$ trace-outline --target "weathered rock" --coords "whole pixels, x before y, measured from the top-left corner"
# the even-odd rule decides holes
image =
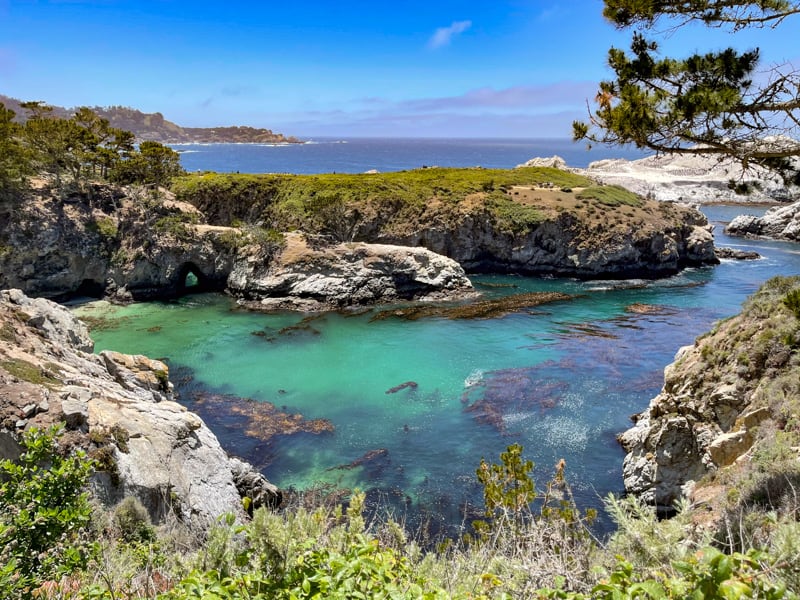
[[[663,201],[673,201],[702,204],[711,203],[754,203],[787,202],[799,192],[796,186],[787,186],[777,174],[761,167],[755,166],[744,168],[736,161],[709,154],[683,155],[668,155],[664,154],[635,160],[613,159],[592,162],[587,169],[569,169],[574,172],[583,174],[605,183],[620,185],[645,197]]]
[[[779,398],[794,398],[800,358],[787,344],[793,344],[798,319],[783,303],[788,289],[796,289],[800,282],[785,278],[778,278],[766,284],[746,305],[742,314],[718,324],[713,332],[699,338],[694,345],[682,348],[677,354],[674,362],[665,369],[664,386],[645,411],[634,418],[635,425],[617,438],[627,453],[623,463],[623,478],[626,491],[639,495],[649,503],[669,508],[680,498],[688,496],[703,476],[748,459],[752,447],[770,442],[770,432],[786,409]]]
[[[236,249],[226,242],[225,234],[232,228],[204,228],[193,223],[202,221],[202,217],[192,205],[168,200],[154,204],[139,196],[137,190],[96,184],[87,198],[77,198],[75,202],[64,203],[60,197],[44,188],[35,189],[22,199],[0,231],[0,246],[12,250],[0,253],[0,288],[19,288],[29,295],[58,299],[79,296],[108,297],[120,302],[178,295],[182,290],[188,273],[195,273],[202,289],[223,289]],[[103,195],[111,195],[113,200],[103,201]]]
[[[280,495],[248,464],[230,459],[200,417],[173,401],[166,364],[141,356],[131,356],[109,351],[96,355],[88,353],[93,346],[84,326],[67,309],[44,299],[31,300],[17,290],[0,291],[0,326],[13,332],[13,341],[0,345],[0,416],[9,415],[0,422],[0,458],[16,458],[19,453],[16,427],[43,427],[59,421],[66,422],[68,443],[86,448],[92,456],[104,457],[93,482],[94,493],[109,505],[131,495],[141,500],[157,523],[171,513],[195,529],[205,529],[221,514],[229,512],[242,514],[241,498],[236,481],[249,480],[248,491],[266,503],[270,493],[274,506]],[[29,365],[28,374],[11,377],[1,364]],[[22,419],[12,417],[30,415]]]
[[[763,257],[755,251],[745,251],[733,248],[725,247],[718,247],[714,250],[718,259],[749,260],[757,260]]]
[[[725,229],[726,234],[750,237],[763,237],[773,239],[783,239],[793,241],[800,241],[800,202],[795,202],[787,206],[773,207],[760,217],[749,215],[740,215],[734,218]]]
[[[254,248],[251,255],[238,259],[228,280],[228,290],[233,294],[251,300],[267,299],[263,306],[269,306],[270,299],[298,299],[302,302],[313,301],[324,307],[363,305],[400,300],[449,299],[462,298],[475,293],[462,268],[454,261],[425,249],[361,243],[332,243],[320,237],[297,233],[285,234],[285,245],[275,256],[265,256],[261,248]]]

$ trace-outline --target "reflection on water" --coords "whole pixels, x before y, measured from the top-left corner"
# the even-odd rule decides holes
[[[91,309],[94,317],[121,320],[120,328],[95,331],[96,347],[168,358],[182,403],[199,412],[229,451],[253,462],[277,485],[303,488],[321,482],[349,488],[357,487],[409,514],[456,526],[475,512],[481,496],[473,473],[481,457],[494,461],[509,444],[519,442],[536,465],[537,480],[544,482],[562,457],[577,499],[583,506],[598,506],[606,493],[622,491],[621,474],[622,451],[614,438],[630,425],[629,416],[644,409],[662,385],[663,370],[680,346],[688,344],[720,318],[735,314],[746,297],[773,274],[800,274],[797,246],[784,243],[726,239],[717,227],[718,244],[758,250],[765,258],[746,262],[726,261],[714,268],[692,269],[662,281],[581,281],[484,275],[476,280],[487,297],[538,292],[561,292],[574,298],[491,319],[373,320],[373,310],[354,316],[331,313],[308,319],[296,314],[264,315],[237,310],[228,298],[215,295],[189,296],[177,302]],[[727,207],[710,207],[707,212],[714,223],[731,219]],[[269,414],[287,427],[266,431]],[[253,404],[271,402],[266,411]]]

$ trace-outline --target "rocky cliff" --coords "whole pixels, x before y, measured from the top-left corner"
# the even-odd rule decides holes
[[[247,464],[228,457],[213,434],[199,417],[173,401],[167,365],[157,360],[107,351],[92,355],[93,344],[84,325],[66,309],[45,299],[31,299],[18,290],[0,290],[0,459],[18,457],[18,434],[30,427],[45,427],[58,422],[66,422],[65,445],[85,448],[98,464],[92,481],[95,495],[107,504],[113,504],[127,496],[138,497],[156,523],[172,515],[196,530],[206,529],[221,513],[241,513],[244,493],[267,504],[279,504],[280,492]]]
[[[458,264],[420,248],[401,249],[375,245],[339,246],[314,253],[306,250],[300,260],[287,260],[292,256],[298,258],[298,244],[287,241],[305,239],[298,235],[286,237],[259,227],[229,227],[208,225],[203,214],[193,206],[170,197],[155,199],[146,191],[97,185],[88,190],[88,195],[62,199],[41,186],[14,206],[0,207],[5,226],[0,231],[0,288],[20,288],[26,293],[60,300],[75,296],[105,296],[121,301],[174,297],[188,291],[228,290],[248,299],[285,296],[309,298],[320,302],[317,308],[427,297],[456,298],[471,286]]]
[[[427,169],[398,173],[350,175],[337,174],[306,176],[270,175],[192,175],[181,179],[175,187],[177,197],[196,206],[207,215],[212,224],[224,226],[241,221],[259,223],[281,231],[295,229],[329,235],[338,240],[421,247],[456,260],[466,271],[560,275],[582,277],[666,276],[688,265],[715,264],[713,240],[704,215],[687,206],[646,200],[618,187],[596,185],[589,179],[550,167],[508,170],[470,169]]]
[[[602,160],[591,163],[587,169],[575,169],[574,171],[606,183],[620,185],[645,197],[663,201],[678,201],[696,204],[719,203],[761,203],[790,202],[800,191],[796,185],[788,185],[775,173],[758,166],[743,168],[741,164],[731,159],[712,155],[677,155],[652,156],[632,161],[621,159]]]
[[[626,491],[642,496],[648,502],[667,507],[684,497],[717,505],[733,499],[743,498],[760,481],[779,473],[800,474],[800,424],[797,419],[800,395],[800,278],[781,278],[770,280],[745,305],[741,315],[719,323],[713,331],[698,338],[693,346],[683,348],[678,352],[675,362],[666,368],[663,389],[650,403],[649,408],[635,417],[635,425],[619,437],[627,453],[622,470]]]

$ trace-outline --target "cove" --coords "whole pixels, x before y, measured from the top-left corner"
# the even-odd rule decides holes
[[[599,506],[603,495],[622,492],[621,469],[623,454],[614,437],[630,425],[629,416],[644,409],[663,384],[663,370],[680,346],[689,344],[717,320],[736,313],[747,296],[770,276],[800,274],[800,251],[795,244],[728,239],[716,228],[717,245],[757,251],[765,258],[752,262],[725,261],[716,267],[689,270],[663,280],[587,281],[483,275],[472,280],[485,297],[553,291],[572,297],[485,319],[373,317],[385,308],[311,316],[293,313],[261,314],[239,310],[228,297],[212,294],[188,295],[175,302],[136,304],[128,306],[90,305],[76,309],[79,315],[94,318],[96,350],[109,349],[167,359],[181,402],[204,418],[228,451],[252,462],[277,486],[305,489],[320,483],[367,490],[371,498],[416,523],[429,520],[433,527],[457,528],[480,511],[481,498],[474,472],[482,456],[493,462],[509,444],[519,442],[536,465],[535,478],[544,484],[558,459],[566,459],[568,479],[580,507]],[[720,223],[749,210],[741,207],[706,207],[710,221]],[[287,426],[282,433],[270,425],[270,418]]]

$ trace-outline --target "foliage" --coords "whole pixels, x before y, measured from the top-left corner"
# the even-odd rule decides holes
[[[576,199],[596,200],[604,205],[614,207],[624,205],[637,207],[642,205],[642,199],[634,193],[619,186],[612,185],[606,186],[594,186],[588,187],[576,194]]]
[[[791,64],[776,67],[765,77],[755,71],[759,63],[759,50],[740,52],[732,48],[706,53],[696,53],[684,59],[658,57],[658,43],[648,39],[638,30],[634,32],[629,54],[616,48],[610,48],[608,62],[617,79],[602,82],[596,97],[597,108],[589,117],[589,123],[573,123],[573,138],[608,144],[634,144],[638,147],[669,153],[707,153],[733,157],[744,164],[757,163],[783,172],[786,178],[797,178],[797,171],[786,158],[800,155],[800,144],[797,140],[800,104],[796,94],[800,77]],[[749,27],[776,27],[785,19],[800,12],[800,3],[784,0],[749,1],[709,0],[682,2],[675,0],[605,0],[604,16],[619,28],[631,27],[650,28],[663,17],[677,27],[693,21],[716,27],[726,27],[735,31]],[[769,134],[786,136],[766,141],[764,137]]]
[[[85,535],[91,514],[85,490],[93,465],[80,450],[71,456],[62,456],[57,445],[60,427],[53,427],[47,430],[31,429],[24,434],[22,441],[22,453],[17,463],[7,460],[0,462],[0,597],[30,597],[32,587],[46,579],[57,578],[74,570],[85,567],[94,548]],[[9,576],[11,566],[14,574]]]
[[[25,149],[20,140],[21,128],[14,120],[15,113],[0,103],[0,201],[4,201],[14,196],[21,186],[26,175],[30,174],[32,170],[26,155]]]
[[[127,153],[127,160],[118,162],[112,174],[112,179],[118,182],[127,184],[136,183],[150,184],[157,188],[169,184],[173,178],[183,174],[179,154],[167,146],[155,141],[142,141],[137,151],[131,151]]]
[[[592,183],[587,178],[553,168],[487,169],[455,169],[427,168],[409,171],[372,174],[275,175],[204,174],[190,175],[176,179],[172,188],[178,199],[192,203],[214,223],[228,225],[243,221],[282,231],[298,229],[314,233],[324,233],[344,242],[357,238],[363,233],[358,228],[368,221],[387,233],[415,230],[415,224],[426,218],[453,224],[468,214],[484,214],[505,231],[523,232],[543,220],[542,212],[534,206],[514,202],[507,191],[514,185],[562,187],[587,187]]]

